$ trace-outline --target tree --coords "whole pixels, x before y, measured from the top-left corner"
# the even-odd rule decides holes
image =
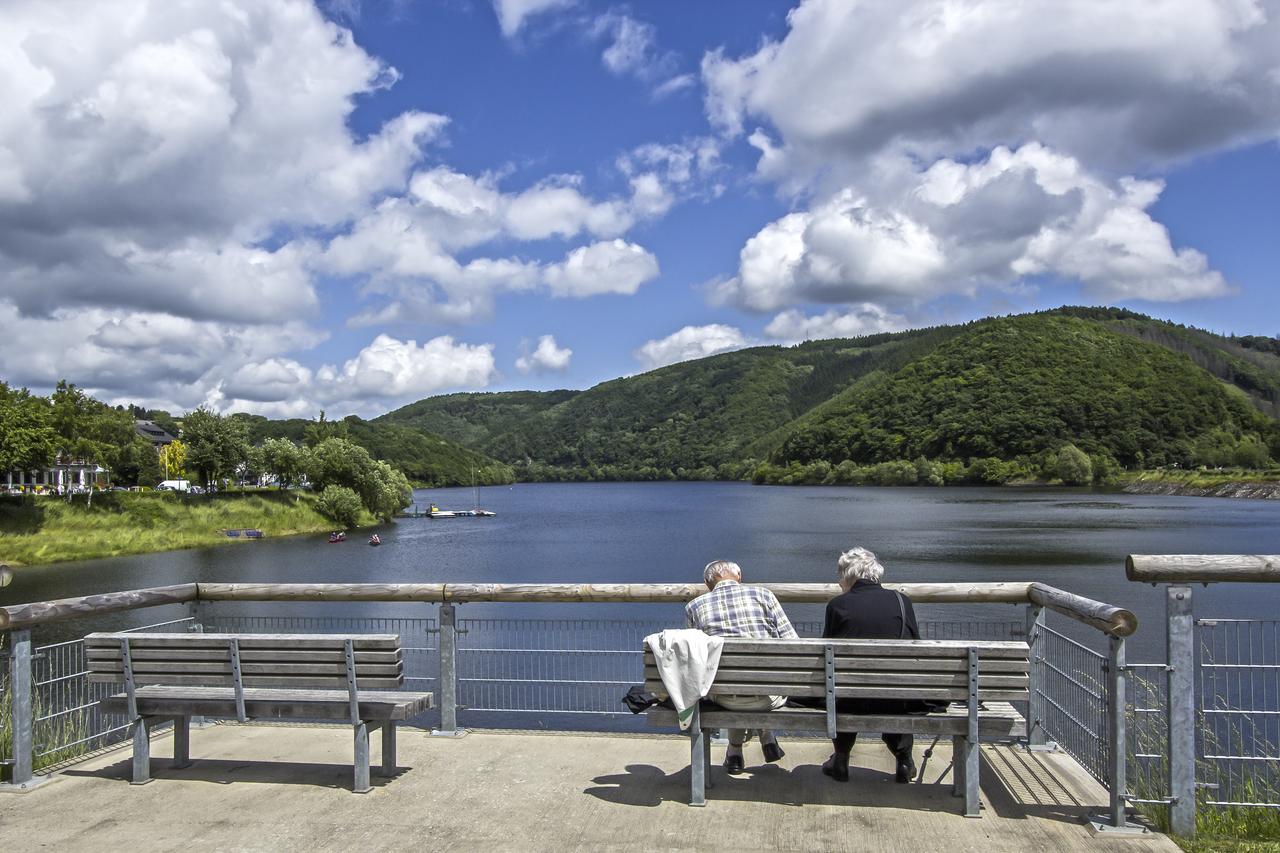
[[[1093,476],[1092,463],[1088,455],[1073,444],[1067,444],[1062,447],[1058,454],[1057,470],[1059,478],[1067,485],[1086,485],[1092,482]]]
[[[345,421],[328,421],[323,410],[319,414],[317,421],[309,423],[304,428],[304,445],[309,448],[314,448],[329,438],[348,439],[349,428]]]
[[[354,490],[367,510],[381,518],[388,519],[411,501],[411,490],[407,480],[402,473],[384,462],[374,460],[365,449],[346,439],[328,438],[311,450],[308,474],[313,487],[323,491],[329,485],[343,486]]]
[[[175,440],[159,450],[159,460],[164,474],[163,479],[171,479],[182,478],[184,475],[187,456],[187,446],[180,440]]]
[[[235,419],[224,417],[201,406],[185,417],[183,424],[183,437],[187,444],[187,465],[199,474],[203,485],[207,487],[220,479],[232,476],[245,459],[249,448],[245,424]]]
[[[321,514],[337,523],[343,527],[354,527],[359,521],[361,506],[361,499],[353,489],[344,486],[330,485],[324,488],[318,497],[316,507]]]
[[[158,452],[151,442],[141,436],[135,436],[133,440],[123,448],[117,458],[113,473],[118,481],[129,485],[152,484],[163,478]]]
[[[43,399],[33,396],[25,389],[11,390],[7,384],[0,382],[0,471],[29,470],[45,467],[53,460],[56,446],[56,435],[50,423],[49,408]]]
[[[303,471],[304,453],[298,446],[287,439],[267,438],[262,445],[262,459],[265,470],[274,475],[280,488],[287,489]]]
[[[56,435],[56,463],[65,473],[64,479],[69,482],[71,468],[79,464],[92,470],[101,465],[109,470],[116,464],[122,451],[135,437],[134,420],[126,411],[113,409],[89,397],[74,385],[62,380],[57,385],[51,399],[51,422]],[[89,489],[89,504],[92,500],[93,485],[91,481]],[[71,489],[67,487],[67,500],[71,499]]]

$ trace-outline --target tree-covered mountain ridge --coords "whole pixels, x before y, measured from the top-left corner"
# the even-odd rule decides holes
[[[1280,457],[1280,339],[1224,336],[1151,318],[1125,309],[1065,307],[1048,311],[894,333],[745,349],[672,365],[578,391],[463,393],[427,398],[374,419],[372,424],[396,424],[442,436],[512,466],[519,479],[755,479],[766,482],[874,482],[1055,479],[1063,447],[1080,448],[1100,477],[1123,468],[1233,464],[1265,465]]]

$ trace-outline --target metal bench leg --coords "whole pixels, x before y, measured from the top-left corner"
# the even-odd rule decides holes
[[[963,746],[964,738],[960,736],[952,736],[952,772],[953,778],[952,797],[961,797],[964,792],[964,771],[965,767]]]
[[[382,773],[387,776],[394,774],[396,767],[396,721],[385,721],[382,726]]]
[[[179,716],[174,718],[174,768],[185,768],[191,766],[190,753],[190,730],[191,716]]]
[[[711,745],[712,737],[704,732],[702,753],[704,769],[704,780],[706,788],[714,788],[713,777],[711,771]]]
[[[370,777],[370,749],[368,727],[365,721],[360,721],[353,726],[355,759],[353,792],[358,793],[366,793],[371,790]]]
[[[963,746],[964,754],[964,816],[976,818],[980,816],[980,798],[979,771],[980,745],[978,741],[965,738]]]
[[[131,784],[138,785],[146,784],[151,781],[150,770],[150,722],[148,718],[140,717],[133,723],[133,743],[132,776]]]
[[[691,771],[691,805],[701,807],[706,805],[705,792],[706,771],[705,752],[706,732],[700,728],[696,720],[690,729],[691,755],[690,765]]]

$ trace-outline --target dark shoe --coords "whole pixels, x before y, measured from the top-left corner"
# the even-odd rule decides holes
[[[724,766],[726,772],[732,775],[737,775],[744,772],[744,759],[742,754],[728,754],[725,759]]]
[[[895,777],[895,783],[904,784],[908,783],[916,776],[917,768],[910,754],[897,757]]]
[[[767,763],[775,763],[781,760],[786,754],[781,746],[775,741],[770,741],[762,744],[763,755]]]
[[[833,753],[829,759],[822,766],[822,770],[823,774],[828,776],[839,782],[849,782],[849,756]]]

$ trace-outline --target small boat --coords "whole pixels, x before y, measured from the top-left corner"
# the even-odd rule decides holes
[[[375,532],[370,538],[368,544],[371,546],[380,546],[382,543],[380,537]]]
[[[345,531],[335,531],[330,534],[328,540],[329,544],[333,544],[343,542],[345,542],[347,537]]]

